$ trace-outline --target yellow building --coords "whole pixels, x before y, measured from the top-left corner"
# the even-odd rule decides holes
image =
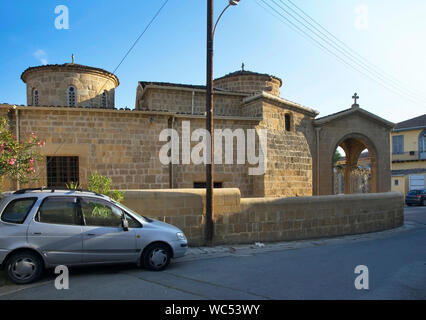
[[[401,192],[405,195],[410,190],[426,188],[425,182],[426,180],[426,113],[424,115],[401,122],[397,123],[391,134],[392,138],[392,162],[391,166],[392,174],[392,191],[397,191]]]

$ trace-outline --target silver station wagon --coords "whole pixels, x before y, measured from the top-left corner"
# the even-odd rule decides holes
[[[181,230],[171,225],[139,215],[130,209],[106,196],[83,190],[59,190],[38,188],[40,189],[26,189],[3,195],[0,205],[0,264],[14,283],[23,284],[35,281],[41,276],[43,269],[63,265],[69,266],[114,263],[133,263],[151,270],[160,271],[167,267],[171,259],[183,256],[188,248],[187,239]]]

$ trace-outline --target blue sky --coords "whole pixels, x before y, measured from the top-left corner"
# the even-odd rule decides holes
[[[422,0],[399,1],[395,0],[291,0],[358,53],[409,87],[425,97],[414,101],[391,92],[345,65],[295,32],[258,5],[261,0],[242,0],[239,6],[230,8],[222,18],[215,35],[214,77],[218,77],[240,69],[243,61],[247,70],[272,74],[283,79],[282,97],[318,110],[322,116],[350,107],[353,93],[357,92],[360,96],[359,102],[362,107],[390,121],[399,122],[425,113],[426,108],[426,45],[424,39],[426,27],[426,2]],[[70,62],[74,52],[77,63],[98,67],[113,71],[132,44],[161,5],[164,0],[148,0],[32,1],[3,1],[0,17],[0,103],[26,104],[25,85],[20,79],[21,73],[29,66]],[[137,82],[143,80],[198,84],[205,84],[206,0],[169,0],[161,14],[135,47],[116,73],[121,83],[116,92],[116,107],[134,107]],[[66,5],[69,10],[70,30],[56,30],[54,23],[57,16],[54,11],[57,5]],[[356,22],[360,15],[355,11],[361,6],[368,8],[368,28],[357,28]],[[228,0],[215,0],[216,17]],[[264,0],[272,5],[274,0]]]

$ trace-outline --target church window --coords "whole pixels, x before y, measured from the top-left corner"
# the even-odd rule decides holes
[[[103,108],[107,108],[108,104],[107,106],[108,102],[107,104],[107,91],[105,90],[102,94],[102,100],[101,107]]]
[[[285,130],[287,131],[291,131],[291,118],[290,114],[285,114]]]
[[[74,86],[70,86],[68,89],[68,106],[71,107],[76,106],[76,88]]]
[[[39,105],[39,94],[37,89],[33,89],[32,101],[32,105],[37,106]]]

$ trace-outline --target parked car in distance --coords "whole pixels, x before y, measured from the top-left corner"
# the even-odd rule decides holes
[[[135,263],[153,271],[164,270],[169,264],[171,259],[183,256],[187,250],[188,242],[183,232],[175,226],[142,216],[121,204],[106,196],[83,190],[58,190],[37,188],[39,189],[25,189],[4,195],[0,203],[0,267],[5,270],[12,281],[18,284],[24,284],[36,281],[42,273],[43,269],[63,265],[69,266],[99,264],[124,263]]]
[[[415,205],[421,205],[426,206],[426,189],[422,189],[424,190],[412,190],[408,192],[405,198],[405,202],[408,206]]]

